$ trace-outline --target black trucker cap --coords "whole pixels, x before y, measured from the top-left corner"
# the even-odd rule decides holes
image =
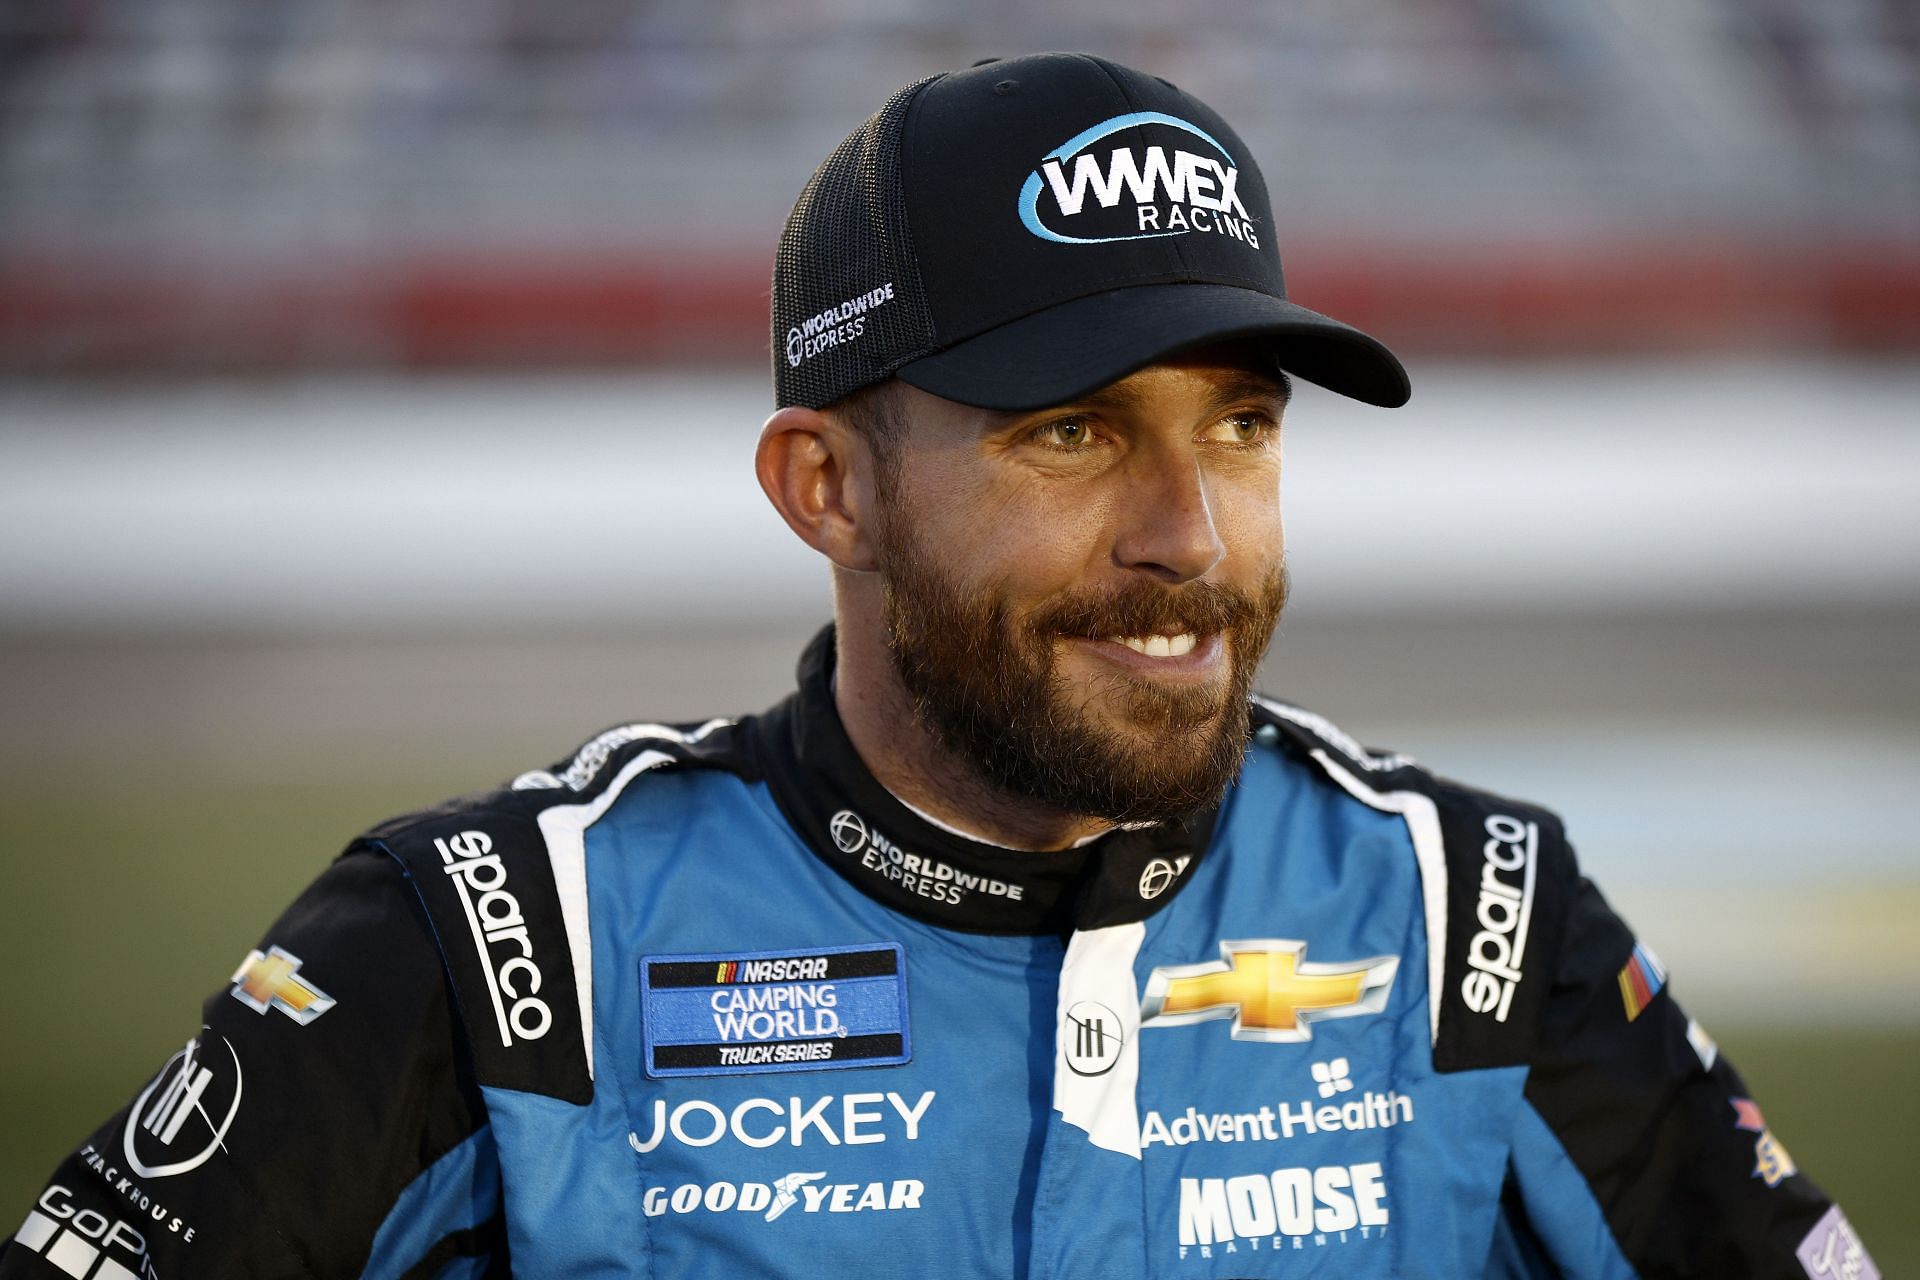
[[[1398,360],[1377,339],[1287,300],[1265,181],[1244,144],[1218,114],[1166,81],[1090,55],[1048,53],[992,61],[918,82],[896,92],[818,167],[788,217],[776,260],[772,292],[772,349],[777,403],[820,408],[890,375],[950,400],[992,409],[1029,410],[1075,399],[1177,350],[1228,339],[1269,339],[1279,367],[1347,396],[1390,408],[1406,403],[1410,385]]]

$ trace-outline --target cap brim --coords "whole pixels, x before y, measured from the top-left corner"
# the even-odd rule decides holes
[[[1009,323],[898,368],[896,375],[909,384],[949,400],[995,410],[1037,409],[1074,400],[1169,355],[1206,343],[1269,338],[1281,369],[1343,395],[1382,407],[1399,407],[1410,398],[1410,382],[1398,359],[1379,341],[1339,321],[1260,291],[1224,285],[1183,282],[1133,286],[1074,299]]]

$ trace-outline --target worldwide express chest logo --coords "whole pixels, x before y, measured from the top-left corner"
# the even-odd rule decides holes
[[[1087,129],[1049,152],[1024,182],[1018,200],[1019,217],[1028,231],[1041,239],[1062,244],[1105,243],[1199,233],[1224,235],[1258,250],[1257,226],[1237,191],[1241,171],[1223,145],[1197,126],[1173,116],[1152,111],[1116,116]]]
[[[895,942],[777,952],[739,952],[645,957],[641,962],[644,1068],[649,1077],[720,1075],[894,1065],[909,1062],[911,1054],[903,949]]]

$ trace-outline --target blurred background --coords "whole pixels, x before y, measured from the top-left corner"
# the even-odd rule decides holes
[[[1388,414],[1305,388],[1289,420],[1289,537],[1297,590],[1262,684],[1441,771],[1558,807],[1594,875],[1670,967],[1673,990],[1743,1067],[1782,1142],[1843,1201],[1887,1275],[1920,1270],[1908,1160],[1920,1143],[1920,854],[1911,825],[1920,742],[1920,7],[1911,0],[1084,0],[956,5],[939,0],[390,0],[271,6],[252,0],[11,0],[0,8],[0,870],[0,1205],[25,1206],[60,1155],[150,1076],[281,906],[366,824],[554,759],[606,723],[752,711],[782,695],[800,644],[827,613],[826,575],[762,503],[748,462],[768,409],[766,282],[782,217],[816,162],[896,85],[991,54],[1082,47],[1164,74],[1232,119],[1267,173],[1293,297],[1370,329],[1407,360],[1416,398]]]

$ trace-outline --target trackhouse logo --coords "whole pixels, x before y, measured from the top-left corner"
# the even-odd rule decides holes
[[[1096,1001],[1084,1000],[1075,1003],[1066,1012],[1061,1034],[1061,1045],[1069,1069],[1081,1076],[1101,1076],[1112,1070],[1119,1060],[1126,1038],[1125,1027],[1118,1015],[1105,1005]]]
[[[1228,236],[1258,250],[1257,226],[1236,191],[1240,172],[1224,145],[1190,122],[1158,112],[1134,112],[1110,118],[1087,129],[1050,151],[1024,181],[1018,200],[1019,217],[1029,232],[1046,241],[1068,244],[1107,243],[1201,232]],[[1123,146],[1106,141],[1125,130],[1129,139]]]
[[[203,1036],[190,1041],[172,1056],[134,1102],[125,1120],[122,1147],[128,1166],[138,1177],[159,1178],[190,1172],[206,1163],[222,1146],[239,1110],[245,1082],[236,1051],[226,1037],[219,1037],[221,1049],[207,1052]]]
[[[171,1209],[165,1200],[156,1200],[152,1194],[112,1162],[111,1153],[102,1151],[89,1142],[78,1151],[77,1157],[101,1179],[100,1185],[104,1185],[126,1200],[136,1212],[136,1220],[151,1221],[157,1229],[179,1237],[183,1243],[192,1244],[198,1229]]]

